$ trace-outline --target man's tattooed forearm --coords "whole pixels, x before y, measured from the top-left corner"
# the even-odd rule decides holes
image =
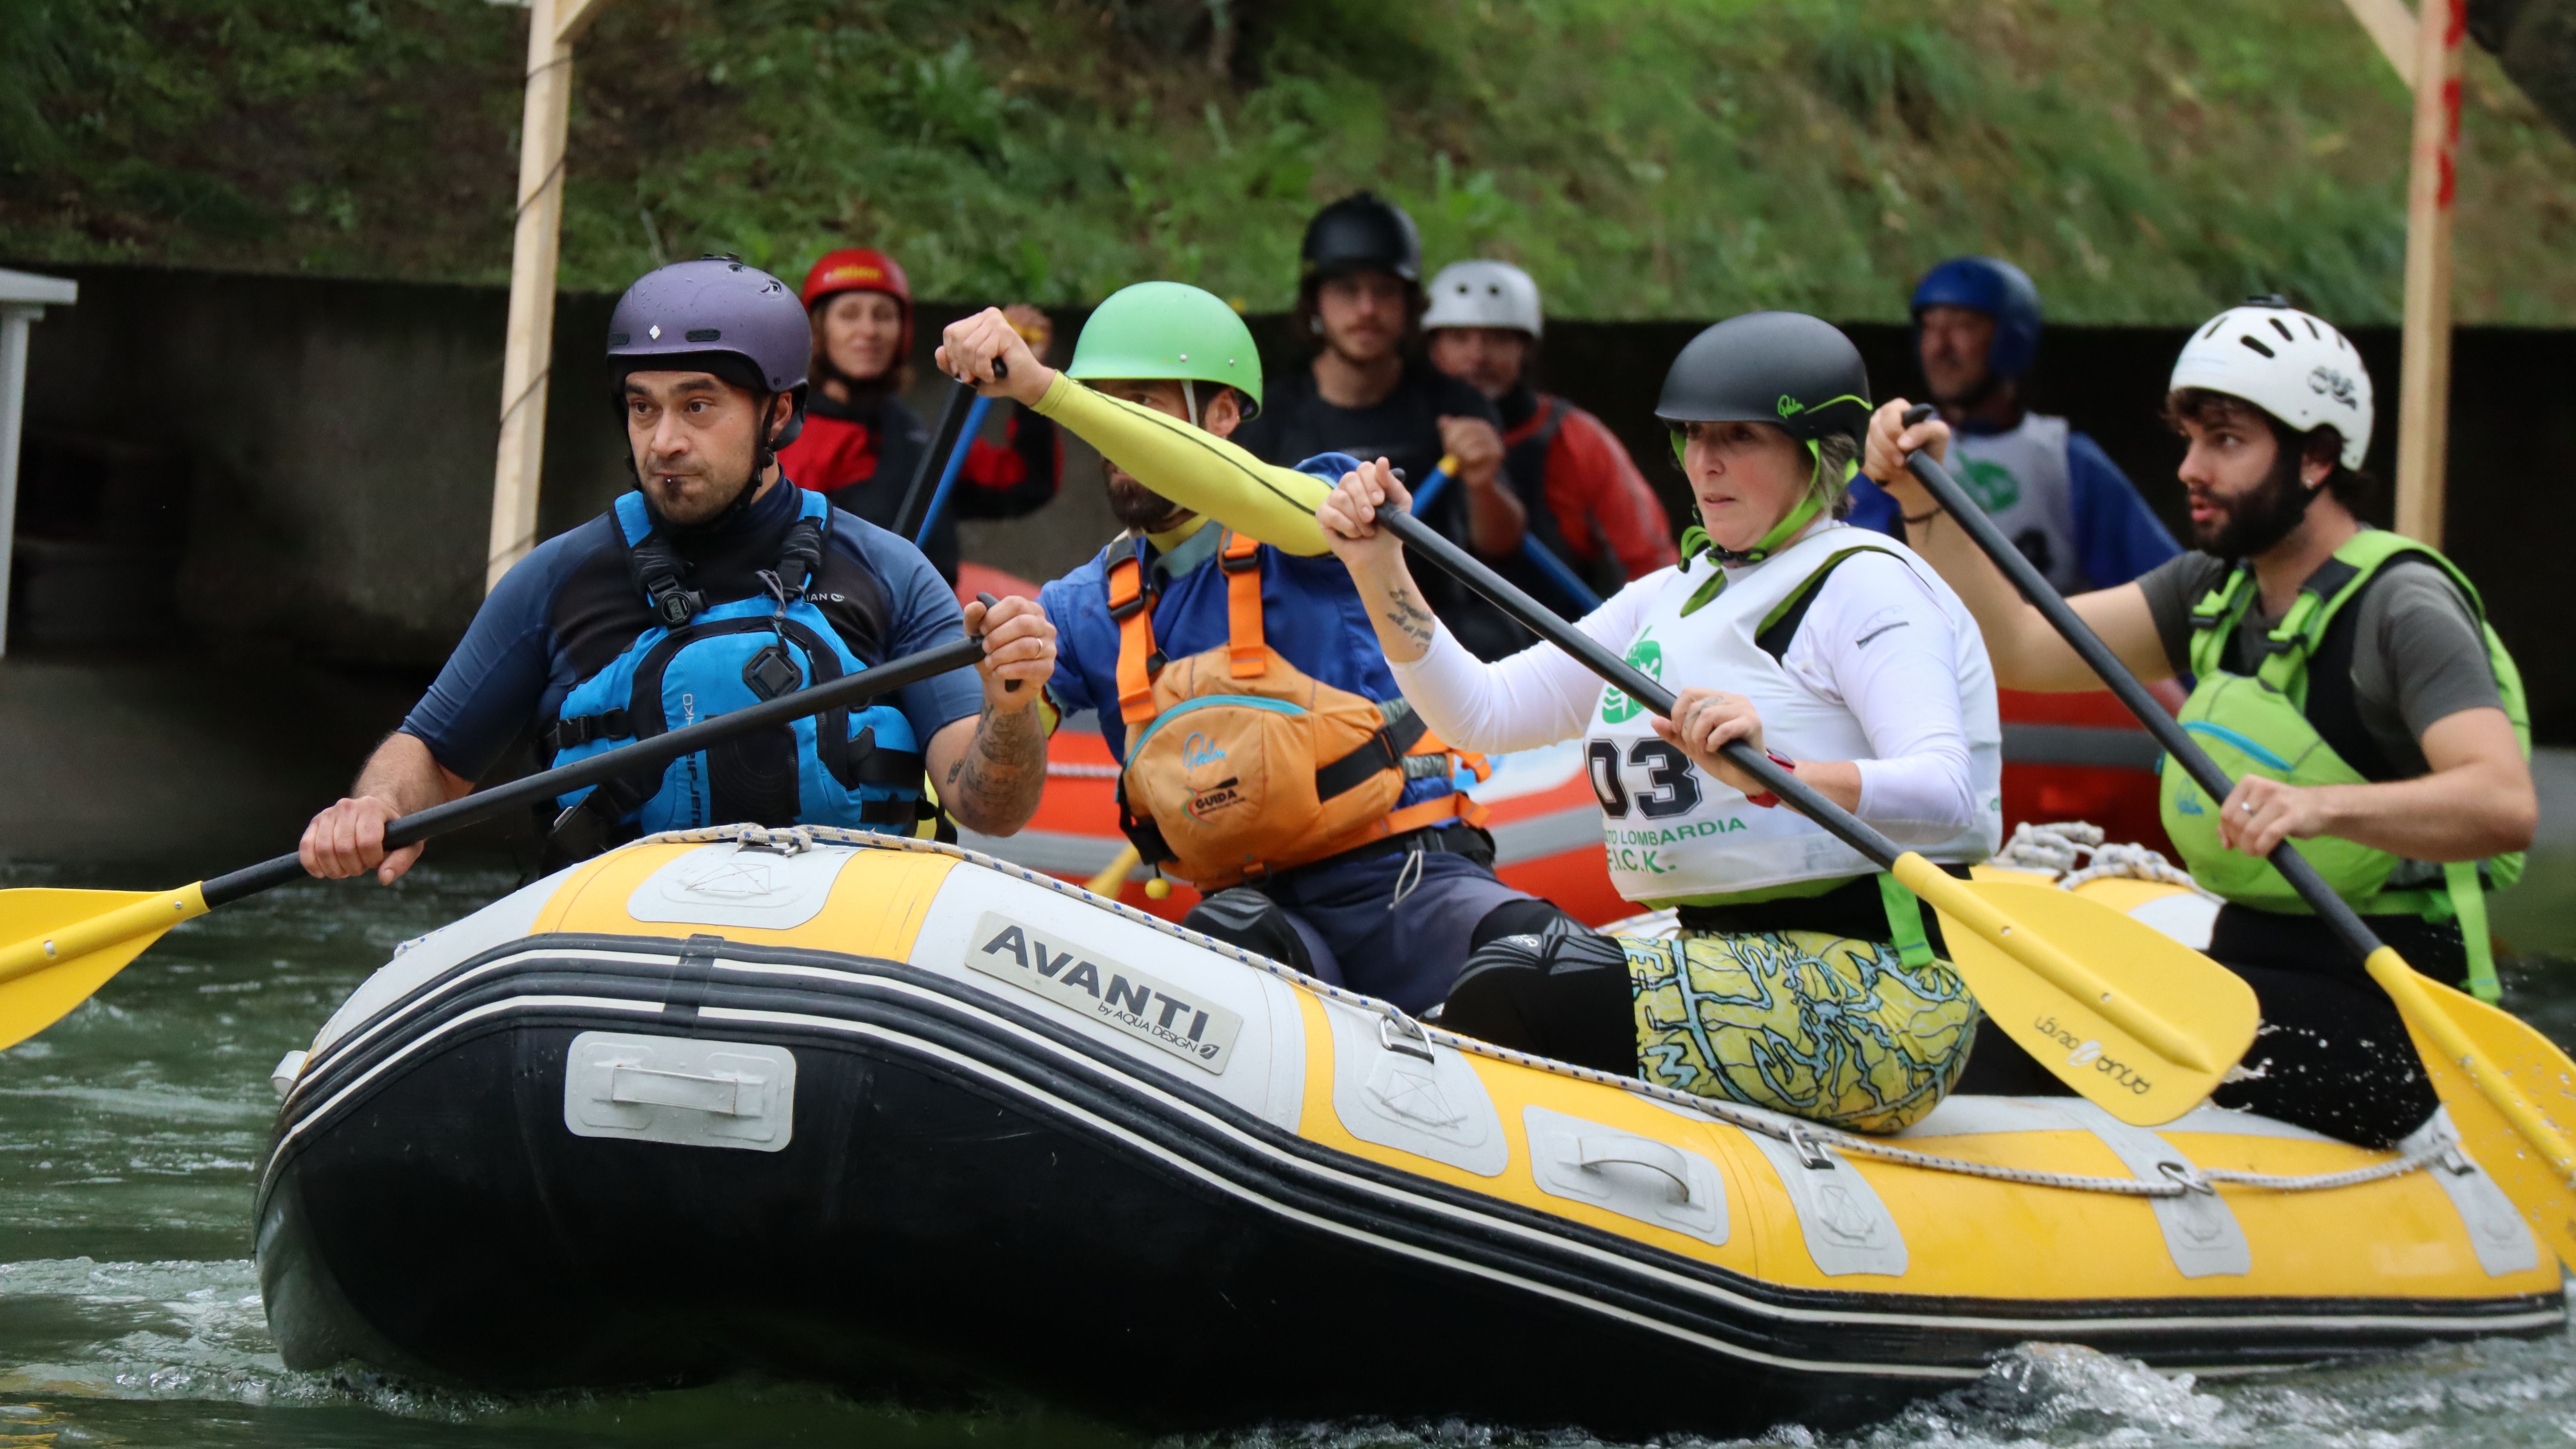
[[[951,797],[965,803],[970,812],[990,819],[1026,812],[1044,784],[1044,734],[1035,708],[996,713],[987,705],[970,746],[950,770]]]

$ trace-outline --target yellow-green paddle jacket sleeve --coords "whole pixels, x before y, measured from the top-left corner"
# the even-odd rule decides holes
[[[1172,502],[1292,555],[1316,557],[1329,551],[1314,513],[1331,486],[1307,474],[1262,462],[1234,444],[1154,410],[1106,396],[1059,372],[1035,410],[1070,430],[1148,488]]]

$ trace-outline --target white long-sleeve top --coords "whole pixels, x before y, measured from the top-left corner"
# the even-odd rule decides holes
[[[1962,688],[1983,687],[1982,719],[1993,720],[1992,675],[1979,634],[1953,625],[1954,599],[1946,600],[1904,558],[1872,551],[1847,559],[1825,579],[1780,661],[1785,672],[1814,695],[1850,711],[1873,754],[1856,762],[1861,780],[1858,816],[1901,844],[1945,840],[1973,827],[1994,809],[1976,787]],[[1544,641],[1491,665],[1478,659],[1441,626],[1422,660],[1391,664],[1397,684],[1437,734],[1452,745],[1493,753],[1529,749],[1580,736],[1604,691],[1601,681],[1575,659]],[[1616,655],[1628,652],[1675,571],[1667,567],[1633,581],[1576,626]],[[1692,685],[1741,692],[1726,679],[1673,677],[1662,681],[1676,691]],[[1772,747],[1793,756],[1794,743],[1772,740]],[[1729,570],[1730,581],[1764,564]]]

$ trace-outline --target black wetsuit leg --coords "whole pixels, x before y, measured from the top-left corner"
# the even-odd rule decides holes
[[[2217,1104],[2257,1112],[2363,1146],[2389,1147],[2417,1128],[2440,1105],[2394,1003],[2316,918],[2228,906],[2219,915],[2209,952],[2255,987],[2264,1023],[2242,1065],[2247,1078],[2224,1083],[2211,1095]],[[2465,974],[2465,953],[2456,923],[2437,926],[2411,916],[2365,917],[2372,931],[2430,979],[2455,980]]]

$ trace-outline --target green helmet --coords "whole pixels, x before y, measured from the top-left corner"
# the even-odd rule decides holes
[[[1261,363],[1251,333],[1233,307],[1198,287],[1167,281],[1149,281],[1127,286],[1104,301],[1085,323],[1066,374],[1081,380],[1168,380],[1218,383],[1234,388],[1249,400],[1246,417],[1258,413],[1262,399]]]

